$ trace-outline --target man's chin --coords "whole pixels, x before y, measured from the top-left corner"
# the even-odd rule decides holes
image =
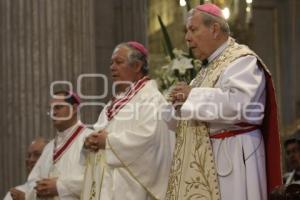
[[[112,80],[113,82],[117,82],[121,80],[120,79],[118,76],[112,76]]]
[[[33,168],[35,166],[30,167],[32,166],[26,168],[27,175],[28,174],[29,174]]]
[[[51,121],[53,122],[54,127],[60,126],[61,122],[60,120],[55,120]]]
[[[198,52],[196,48],[190,50],[192,50],[193,57],[197,59],[202,60],[202,57]]]

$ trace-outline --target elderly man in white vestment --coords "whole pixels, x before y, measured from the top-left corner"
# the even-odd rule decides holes
[[[182,82],[176,85],[170,94],[170,98],[176,110],[176,116],[181,116],[176,129],[176,144],[166,199],[171,200],[204,199],[241,200],[267,200],[267,184],[269,189],[281,183],[279,140],[274,92],[270,75],[267,69],[259,57],[246,46],[237,44],[229,35],[230,31],[227,23],[223,16],[220,8],[213,4],[209,3],[197,6],[189,12],[186,23],[186,31],[185,39],[194,56],[202,61],[202,68],[190,85]],[[266,172],[265,147],[269,152],[270,148],[268,140],[271,141],[272,154],[266,157],[272,160],[272,169]],[[267,176],[271,178],[267,183]]]
[[[92,131],[84,126],[78,119],[78,110],[80,102],[79,98],[75,93],[68,91],[57,91],[50,101],[50,113],[54,126],[57,131],[55,138],[48,143],[38,161],[28,177],[28,182],[31,186],[31,191],[26,194],[26,199],[32,200],[36,199],[59,200],[76,200],[80,199],[80,196],[84,174],[85,164],[81,158],[81,150],[84,144],[84,140]]]
[[[47,143],[45,139],[41,137],[38,137],[32,141],[27,150],[26,159],[25,158],[26,170],[27,174],[29,174],[33,168],[40,156],[46,144]],[[20,185],[15,187],[10,189],[10,190],[6,195],[3,200],[25,200],[25,192],[30,189],[29,185],[26,183],[22,185]]]
[[[98,132],[91,135],[85,140],[85,147],[93,152],[102,151],[102,166],[104,168],[93,173],[87,173],[85,179],[85,187],[82,199],[121,200],[148,200],[156,199],[163,200],[165,196],[171,162],[172,151],[175,139],[173,134],[169,132],[166,124],[160,118],[161,112],[160,108],[167,103],[156,87],[156,83],[148,78],[147,51],[143,45],[134,41],[119,44],[114,50],[111,59],[111,65],[110,67],[116,93],[110,102],[105,107],[100,115],[95,127]],[[92,181],[93,177],[98,177],[94,184],[87,184]],[[91,165],[97,166],[96,162],[92,162]],[[97,183],[100,179],[101,183]]]

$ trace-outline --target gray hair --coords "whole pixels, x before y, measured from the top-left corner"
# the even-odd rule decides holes
[[[142,66],[141,71],[143,74],[143,75],[147,75],[149,72],[149,70],[147,56],[142,53],[128,44],[126,43],[121,43],[115,47],[115,51],[118,48],[124,47],[129,50],[128,55],[128,60],[130,65],[134,64],[134,63],[139,61],[142,62]]]
[[[188,14],[187,18],[191,17],[192,16],[197,12],[201,13],[201,14],[203,18],[203,22],[206,27],[208,27],[212,25],[214,23],[218,23],[220,26],[222,32],[228,35],[230,35],[230,28],[226,20],[220,17],[215,16],[207,13],[206,12],[202,12],[195,9],[191,9]]]

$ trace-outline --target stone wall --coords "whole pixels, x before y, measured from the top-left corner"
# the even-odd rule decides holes
[[[68,81],[77,90],[77,83],[79,75],[99,73],[109,76],[109,66],[111,54],[114,46],[121,41],[136,40],[146,44],[147,40],[146,33],[146,25],[147,7],[146,0],[114,0],[108,1],[98,0],[0,0],[0,113],[1,117],[0,164],[0,199],[9,188],[23,183],[26,177],[24,161],[27,147],[31,140],[37,136],[43,136],[49,138],[54,138],[55,132],[47,115],[50,86],[53,81]],[[81,81],[81,92],[85,95],[92,95],[103,94],[104,89],[109,90],[111,88],[103,88],[103,80],[96,78],[86,78]],[[91,105],[83,108],[83,121],[91,124],[95,122],[101,108]],[[91,101],[105,102],[110,98],[107,97]],[[59,87],[67,87],[59,83]]]

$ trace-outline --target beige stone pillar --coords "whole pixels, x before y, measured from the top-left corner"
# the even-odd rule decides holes
[[[48,108],[49,92],[49,88],[51,83],[56,80],[65,80],[71,82],[76,89],[76,81],[79,74],[86,73],[95,72],[94,15],[94,0],[0,0],[0,93],[1,130],[0,151],[0,199],[10,187],[23,183],[26,177],[25,170],[24,158],[26,154],[26,147],[33,138],[39,135],[42,135],[49,138],[53,138],[54,131],[49,118],[46,114]],[[90,83],[86,83],[85,89],[88,94],[88,87],[92,90],[96,86]]]

